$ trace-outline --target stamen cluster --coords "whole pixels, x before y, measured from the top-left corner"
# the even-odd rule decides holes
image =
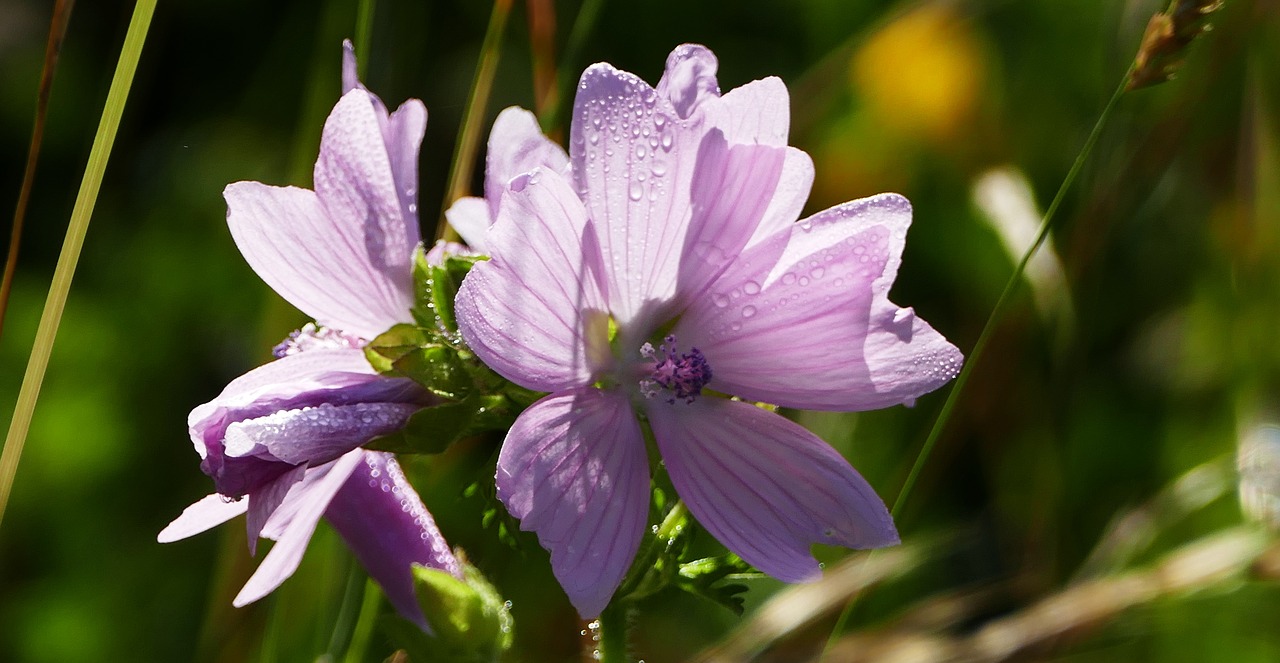
[[[658,394],[659,388],[667,390],[671,395],[666,399],[669,404],[674,404],[677,399],[692,403],[712,377],[712,371],[702,352],[695,347],[685,354],[678,354],[677,341],[675,335],[667,335],[657,351],[647,342],[640,348],[641,355],[655,362],[647,378],[640,381],[641,392],[648,398],[655,398]]]

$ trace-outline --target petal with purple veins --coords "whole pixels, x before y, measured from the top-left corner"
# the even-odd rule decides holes
[[[608,316],[600,280],[600,249],[581,203],[560,174],[540,170],[514,181],[488,239],[493,258],[475,265],[462,284],[455,303],[459,330],[478,357],[500,374],[524,387],[542,391],[553,391],[592,383],[611,360],[608,344]]]
[[[802,427],[778,415],[746,403],[704,397],[690,404],[650,401],[647,408],[653,432],[675,488],[699,523],[735,554],[767,574],[787,582],[811,581],[820,577],[820,567],[809,551],[812,544],[819,543],[858,548],[877,548],[898,543],[898,536],[886,507],[867,482],[834,449]]]
[[[867,410],[905,403],[948,382],[958,370],[962,356],[951,344],[908,309],[900,309],[887,300],[910,219],[910,204],[899,196],[888,194],[845,204],[819,214],[749,250],[690,309],[674,330],[681,341],[699,346],[715,374],[710,388],[743,397],[790,407],[826,410]],[[771,261],[758,255],[776,255],[785,240],[781,258]]]
[[[569,158],[562,148],[543,134],[536,118],[530,111],[517,107],[509,107],[500,112],[493,124],[488,142],[484,189],[491,216],[496,219],[501,198],[513,178],[537,168],[541,168],[567,175]]]
[[[617,588],[635,556],[648,513],[649,477],[643,437],[625,393],[586,388],[550,395],[523,412],[509,431],[499,456],[497,478],[498,495],[512,515],[521,520],[521,529],[536,531],[542,546],[551,552],[552,569],[578,612],[586,619],[598,615]]]
[[[570,143],[573,181],[599,239],[604,262],[610,309],[621,328],[650,326],[676,295],[678,270],[691,213],[690,188],[704,130],[701,115],[685,119],[678,116],[670,101],[636,76],[599,63],[583,72],[575,101]]]

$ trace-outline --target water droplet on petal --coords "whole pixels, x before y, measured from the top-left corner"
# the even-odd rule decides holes
[[[756,306],[748,305],[743,307],[741,313],[744,318],[749,318],[754,316],[757,312]]]
[[[760,293],[760,286],[757,282],[753,281],[747,281],[743,286],[743,291],[748,295],[754,295]]]
[[[637,181],[630,184],[629,192],[629,196],[632,201],[640,201],[643,196],[643,188]]]
[[[713,302],[716,306],[721,308],[726,307],[729,303],[729,298],[722,294],[717,294],[713,296]]]

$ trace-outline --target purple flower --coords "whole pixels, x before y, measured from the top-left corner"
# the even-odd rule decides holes
[[[888,301],[912,212],[907,200],[891,193],[839,205],[796,223],[814,174],[807,155],[786,145],[790,106],[785,86],[774,77],[719,95],[712,52],[691,44],[674,50],[658,88],[605,64],[593,65],[581,76],[570,135],[570,177],[545,166],[511,179],[485,242],[492,260],[475,265],[456,300],[460,330],[477,355],[501,375],[529,389],[552,392],[520,415],[505,440],[498,462],[497,491],[512,514],[550,550],[553,570],[580,614],[592,617],[604,608],[635,556],[647,520],[650,478],[641,421],[647,421],[673,484],[697,520],[732,551],[764,572],[790,583],[816,579],[821,572],[809,549],[814,542],[864,548],[895,544],[899,539],[884,503],[843,457],[806,429],[750,402],[819,410],[864,410],[906,403],[952,379],[962,359],[958,351],[913,312]],[[742,401],[718,397],[704,390],[741,397]]]
[[[417,563],[461,575],[458,563],[392,455],[358,448],[372,438],[399,429],[414,411],[429,403],[430,395],[410,380],[381,377],[371,368],[361,349],[366,340],[395,324],[412,321],[413,286],[410,259],[419,240],[415,188],[418,149],[425,129],[426,111],[420,101],[410,100],[389,116],[381,101],[358,84],[350,42],[344,45],[344,93],[326,121],[314,174],[315,191],[245,182],[231,184],[225,190],[231,234],[250,265],[275,290],[323,326],[306,325],[275,349],[278,359],[232,381],[217,398],[192,410],[188,427],[204,472],[213,478],[216,492],[191,506],[158,536],[161,543],[185,538],[245,513],[251,551],[260,535],[278,541],[233,603],[240,607],[270,593],[294,572],[322,515],[327,518],[402,615],[423,627],[427,625],[414,595],[411,565]]]

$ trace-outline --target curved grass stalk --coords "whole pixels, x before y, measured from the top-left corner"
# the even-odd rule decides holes
[[[50,287],[3,449],[0,453],[0,524],[3,519],[19,459],[22,451],[75,270],[124,108],[155,8],[158,0],[138,0],[129,25],[88,161]]]

